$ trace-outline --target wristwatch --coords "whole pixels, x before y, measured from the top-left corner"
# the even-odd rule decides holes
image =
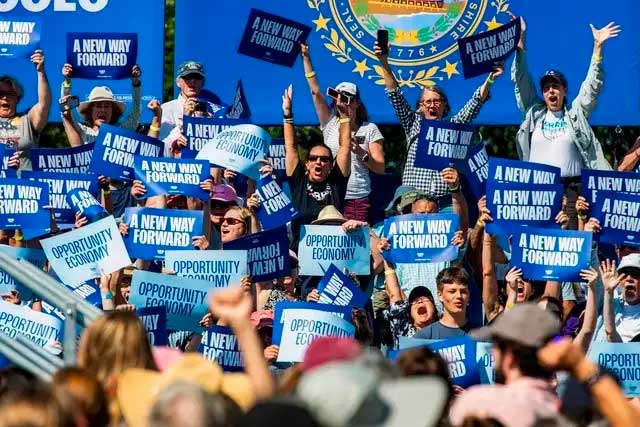
[[[362,157],[362,161],[366,163],[367,162],[368,162],[370,157],[368,152],[366,152]]]

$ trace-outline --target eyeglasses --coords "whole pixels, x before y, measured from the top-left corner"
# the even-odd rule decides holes
[[[0,91],[0,98],[7,97],[17,97],[17,92],[12,90],[8,91]]]
[[[439,100],[421,100],[419,104],[421,106],[426,107],[433,106],[438,107],[443,104],[441,99],[437,99]]]
[[[323,163],[327,163],[331,161],[331,157],[329,156],[323,156],[313,155],[309,155],[308,157],[308,161],[311,162],[315,162],[318,160],[322,161],[320,162]]]
[[[421,297],[419,298],[418,298],[411,303],[411,305],[421,304],[423,303],[427,303],[431,300],[427,297]]]
[[[236,218],[226,217],[222,219],[222,224],[226,223],[230,225],[232,225],[245,224],[243,220],[238,219]]]

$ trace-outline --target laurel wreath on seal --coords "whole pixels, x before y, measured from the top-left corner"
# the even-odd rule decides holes
[[[427,69],[418,71],[410,70],[405,74],[401,68],[393,73],[400,87],[405,86],[412,88],[417,87],[432,86],[436,84],[434,80],[438,80],[442,81],[444,77],[435,75],[439,72],[445,73],[440,66],[434,65]],[[351,55],[352,48],[347,46],[345,41],[334,28],[328,29],[319,29],[330,34],[323,34],[319,37],[325,41],[324,47],[330,51],[332,56],[341,63],[357,62]],[[424,28],[418,30],[417,35],[419,42],[427,42],[441,30],[436,24],[436,27]],[[365,71],[367,79],[374,80],[376,85],[384,85],[383,71],[382,67],[378,65],[373,65],[373,73]],[[492,0],[490,5],[496,9],[496,15],[507,12],[509,8],[509,0]],[[367,15],[363,24],[370,30],[374,30],[381,27],[378,21],[374,16]],[[325,0],[307,0],[308,7],[318,12],[318,19],[323,18],[319,7],[327,1]],[[396,38],[395,32],[392,28],[388,28],[390,42]],[[358,71],[354,68],[352,72],[357,73]],[[450,15],[447,19],[453,19]]]

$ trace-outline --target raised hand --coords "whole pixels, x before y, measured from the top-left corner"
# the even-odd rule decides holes
[[[302,57],[309,57],[309,48],[307,44],[305,43],[300,43],[300,52]]]
[[[588,231],[593,233],[597,233],[601,231],[601,227],[600,223],[598,219],[591,217],[584,226],[584,231]]]
[[[377,246],[377,248],[380,253],[384,253],[382,252],[390,249],[390,247],[389,240],[383,237],[379,239]]]
[[[500,77],[504,73],[505,69],[505,67],[503,62],[499,62],[494,65],[493,70],[489,75],[490,80],[495,80]]]
[[[456,189],[459,185],[459,172],[454,168],[450,167],[442,170],[441,175],[444,182],[448,185],[450,189]]]
[[[138,199],[142,197],[147,192],[146,188],[142,182],[138,180],[134,180],[131,189],[131,194],[134,198]]]
[[[616,24],[612,21],[604,27],[600,29],[596,29],[591,23],[590,26],[594,40],[594,44],[599,47],[603,45],[606,40],[617,37],[621,31],[620,26]]]
[[[291,83],[285,90],[282,97],[282,106],[283,114],[286,116],[290,116],[292,112],[292,99],[293,91]]]
[[[605,290],[609,292],[613,292],[620,282],[624,279],[624,275],[618,276],[616,270],[616,262],[612,260],[606,260],[601,262],[600,269],[600,273],[602,277],[603,285]]]
[[[576,209],[577,213],[581,215],[585,215],[589,212],[590,206],[589,204],[583,196],[579,196],[576,201]]]
[[[207,236],[201,235],[203,236],[196,236],[192,238],[192,243],[195,248],[201,250],[206,250],[210,247],[210,243],[206,237]]]
[[[80,228],[83,226],[88,224],[88,219],[83,215],[79,212],[75,212],[75,219],[74,228]]]
[[[342,228],[345,232],[349,233],[353,232],[362,227],[365,227],[369,225],[365,222],[363,221],[353,220],[349,220],[342,224]]]
[[[313,289],[307,296],[307,302],[319,302],[319,294],[317,290],[318,289]]]
[[[260,205],[260,201],[257,193],[253,193],[246,201],[246,207],[251,210],[255,211],[258,209]]]
[[[452,237],[451,244],[454,246],[461,247],[464,245],[465,241],[463,233],[460,229],[454,233],[453,239]]]
[[[569,218],[567,214],[563,211],[561,211],[557,214],[555,219],[556,223],[560,225],[562,229],[566,229],[569,223]]]
[[[517,289],[517,284],[518,280],[522,278],[522,271],[521,269],[516,267],[512,267],[508,272],[505,277],[507,284],[512,290],[516,291]]]
[[[493,219],[489,210],[486,206],[486,196],[482,196],[477,203],[479,215],[479,218],[478,222],[484,223],[493,221]]]
[[[160,102],[156,99],[152,99],[147,105],[147,108],[152,111],[155,115],[159,115],[162,111]]]
[[[240,288],[229,288],[216,292],[210,296],[209,307],[211,314],[232,327],[245,323],[249,324],[250,320],[250,316],[253,306],[252,298]]]
[[[599,275],[598,273],[594,268],[590,267],[589,269],[585,270],[581,270],[580,275],[580,276],[587,284],[589,288],[594,289],[596,280],[597,280]]]
[[[62,75],[66,82],[70,81],[73,76],[73,68],[71,64],[65,63],[63,66],[62,71]]]
[[[38,49],[34,53],[30,58],[31,62],[35,64],[36,68],[37,71],[40,72],[44,71],[44,67],[45,57],[43,53],[43,51]]]
[[[135,82],[139,81],[142,71],[141,73],[141,69],[137,64],[132,67],[131,77],[134,82]]]
[[[20,163],[21,163],[20,157],[22,153],[21,151],[15,151],[9,159],[7,165],[8,168],[13,168],[17,169],[20,167]]]
[[[278,357],[279,353],[279,346],[275,345],[271,345],[271,346],[266,347],[263,352],[264,357],[266,361],[270,364],[276,361]]]

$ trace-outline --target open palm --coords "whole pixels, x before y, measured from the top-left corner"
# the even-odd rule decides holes
[[[594,41],[597,45],[601,45],[607,40],[611,38],[617,37],[621,31],[620,26],[616,24],[612,21],[604,27],[600,29],[596,29],[591,23],[590,27],[593,33]]]

